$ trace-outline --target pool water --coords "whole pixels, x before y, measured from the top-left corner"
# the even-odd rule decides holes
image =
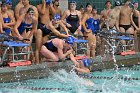
[[[59,72],[51,72],[50,76],[48,78],[38,79],[34,79],[20,82],[8,83],[1,83],[0,86],[0,93],[140,93],[140,66],[135,66],[127,68],[123,68],[116,70],[112,70],[114,69],[101,71],[92,72],[91,74],[81,75],[78,76],[75,72],[71,71],[72,72],[67,72],[63,69],[58,71]],[[93,86],[89,85],[86,84],[87,81],[91,82],[95,82]]]

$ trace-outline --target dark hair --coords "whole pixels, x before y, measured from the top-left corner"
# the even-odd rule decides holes
[[[92,4],[91,3],[87,3],[86,6],[86,7],[90,5],[92,6]]]
[[[131,0],[126,0],[123,2],[125,3],[129,1],[131,2]]]
[[[34,11],[32,7],[30,7],[27,11],[27,13],[32,12],[34,13]]]
[[[83,8],[85,7],[82,5],[80,5],[80,9]]]
[[[105,5],[110,2],[111,4],[111,1],[107,0],[105,3]]]
[[[2,1],[1,6],[2,8],[2,6],[6,6],[7,5],[5,1]]]

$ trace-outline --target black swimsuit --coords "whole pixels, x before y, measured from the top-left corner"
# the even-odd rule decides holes
[[[138,17],[137,17],[133,15],[133,20],[136,25],[137,27],[138,25]]]
[[[73,35],[75,32],[78,28],[79,24],[78,25],[79,18],[77,14],[75,15],[70,14],[66,19],[66,22],[70,24],[71,26],[72,27],[67,27],[71,32]]]
[[[43,45],[46,46],[47,49],[53,52],[57,52],[57,47],[54,46],[52,41],[48,42],[47,42]]]
[[[119,27],[121,27],[125,29],[126,32],[131,26],[132,25],[121,25],[120,23]]]

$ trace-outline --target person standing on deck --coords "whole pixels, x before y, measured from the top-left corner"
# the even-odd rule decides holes
[[[136,42],[135,41],[136,46],[136,50],[140,51],[140,13],[138,9],[139,5],[138,6],[138,2],[134,1],[136,2],[133,2],[134,9],[132,14],[131,17],[132,24],[134,28],[135,32],[135,36],[137,37],[137,40],[135,40]]]
[[[131,19],[132,11],[131,7],[129,5],[131,4],[131,0],[125,0],[124,5],[121,7],[120,14],[119,18],[118,23],[117,22],[119,29],[118,27],[118,31],[125,33],[134,34],[134,29],[131,23],[132,23]]]
[[[62,19],[64,23],[65,23],[67,27],[70,31],[70,33],[75,34],[77,34],[82,35],[81,30],[81,12],[77,10],[76,9],[76,1],[73,1],[69,2],[69,9],[65,11],[64,12],[61,19]]]
[[[53,3],[53,7],[55,11],[55,14],[59,14],[62,18],[62,12],[60,8],[59,7],[59,0],[53,0],[55,1],[51,3]],[[54,15],[53,13],[52,15],[50,11],[51,19],[52,19]]]
[[[15,22],[14,18],[12,14],[8,12],[8,8],[6,3],[4,0],[1,5],[1,11],[3,22],[2,21],[3,25],[2,23],[3,30],[4,32],[11,35],[11,30],[12,30],[15,23]]]
[[[87,52],[88,57],[95,57],[95,54],[96,42],[95,29],[93,23],[94,21],[92,11],[92,5],[89,3],[87,3],[86,7],[86,11],[83,16],[81,21],[82,23],[82,28],[83,26],[82,33],[85,35],[83,36],[87,36],[85,37],[87,41],[88,39],[88,54]]]
[[[20,8],[19,13],[18,15],[17,13],[17,17],[18,17],[23,14],[26,14],[28,9],[31,7],[32,7],[34,11],[34,15],[37,19],[38,17],[38,12],[36,7],[32,5],[30,5],[29,0],[22,0],[22,3],[24,7]]]
[[[108,21],[109,19],[108,18],[111,11],[111,5],[112,7],[111,1],[106,1],[105,4],[106,8],[105,9],[101,11],[101,28],[105,28],[109,29],[108,25]]]
[[[23,0],[19,0],[19,2],[15,7],[15,11],[14,9],[16,21],[19,17],[19,13],[21,8],[25,6],[23,5],[22,1]]]

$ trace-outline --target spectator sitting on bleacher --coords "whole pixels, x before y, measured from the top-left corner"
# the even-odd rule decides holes
[[[2,21],[3,25],[3,31],[8,34],[11,34],[11,28],[12,30],[15,23],[15,21],[13,16],[9,11],[8,13],[8,8],[6,3],[4,0],[1,5],[1,11],[3,22]]]

